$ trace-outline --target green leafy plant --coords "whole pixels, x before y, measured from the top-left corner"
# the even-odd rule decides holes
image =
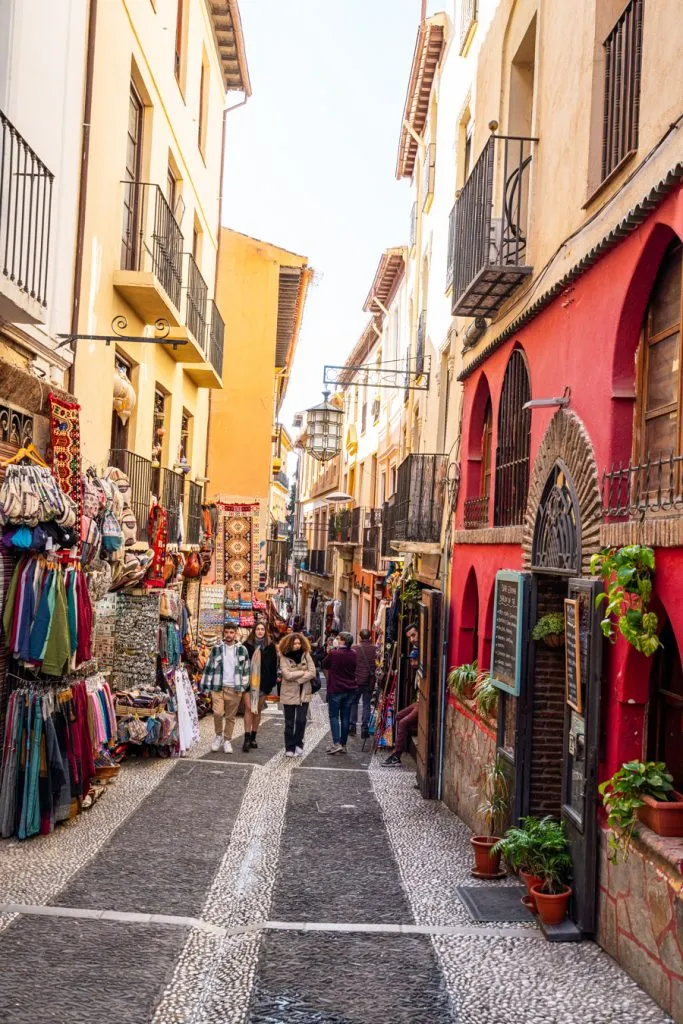
[[[545,637],[553,635],[563,636],[565,632],[564,614],[560,613],[551,613],[541,617],[537,622],[532,632],[532,638],[537,641],[543,640]]]
[[[559,894],[565,889],[571,874],[572,863],[564,823],[556,820],[549,816],[543,820],[542,825],[538,832],[534,855],[534,873],[543,879],[541,891],[547,894]]]
[[[637,832],[637,810],[644,805],[643,796],[647,795],[661,801],[667,801],[673,788],[673,778],[663,762],[640,762],[635,760],[626,763],[608,780],[604,782],[598,787],[608,816],[607,821],[612,831],[608,839],[609,852],[608,857],[613,863],[617,862],[620,852],[625,861],[628,857],[632,838]]]
[[[417,581],[411,579],[406,582],[402,591],[399,596],[402,606],[403,611],[409,610],[413,611],[417,611],[421,598],[421,588]]]
[[[602,633],[612,642],[617,642],[612,616],[616,617],[618,630],[634,648],[650,658],[661,645],[657,635],[658,621],[656,614],[647,610],[652,591],[652,575],[655,569],[655,557],[652,548],[639,545],[629,545],[618,549],[608,548],[592,556],[590,566],[592,575],[600,575],[605,582],[606,590],[596,597],[596,609],[605,603],[604,614],[601,624]]]
[[[484,717],[492,716],[497,707],[499,694],[499,690],[493,683],[488,673],[481,673],[477,678],[474,691],[474,698],[478,712]]]
[[[493,837],[501,832],[509,811],[509,789],[507,777],[499,757],[484,767],[484,799],[479,808],[479,812],[484,816],[489,835]]]
[[[553,824],[553,819],[549,815],[541,819],[530,816],[520,820],[520,825],[511,827],[506,831],[505,836],[492,848],[492,853],[500,852],[505,859],[509,867],[516,871],[524,871],[530,874],[539,874],[538,851],[542,844],[544,832]]]
[[[451,668],[447,677],[447,684],[450,691],[453,695],[462,698],[467,691],[472,691],[476,684],[479,677],[478,663],[475,659],[475,661]]]

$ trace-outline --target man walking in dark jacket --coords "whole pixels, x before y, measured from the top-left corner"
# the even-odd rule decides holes
[[[377,653],[377,647],[371,640],[371,632],[364,628],[359,635],[360,643],[353,648],[357,652],[356,675],[356,691],[351,709],[349,735],[356,735],[359,703],[362,697],[361,738],[366,739],[369,734],[368,730],[370,715],[370,704],[375,685],[375,676]]]
[[[327,749],[328,754],[345,753],[349,729],[351,709],[356,691],[356,674],[357,656],[356,651],[352,650],[353,638],[350,633],[343,633],[339,636],[344,646],[330,652],[324,660],[322,666],[328,673],[327,689],[329,717],[333,743]]]

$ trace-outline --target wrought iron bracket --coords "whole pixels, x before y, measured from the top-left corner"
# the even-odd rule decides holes
[[[375,389],[386,388],[423,391],[428,391],[430,382],[430,356],[424,356],[424,366],[419,374],[416,369],[390,369],[367,364],[338,366],[325,364],[323,385],[344,386],[353,382],[356,375],[361,378],[355,382],[361,385]]]
[[[121,314],[113,318],[111,325],[112,333],[102,335],[70,333],[57,335],[61,340],[56,350],[75,341],[104,341],[107,346],[118,340],[123,340],[128,343],[155,344],[171,345],[174,350],[179,346],[187,344],[187,339],[169,338],[170,324],[165,318],[158,318],[154,323],[154,336],[132,336],[125,333],[128,326],[127,318]]]

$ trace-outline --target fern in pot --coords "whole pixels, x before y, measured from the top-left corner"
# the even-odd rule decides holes
[[[470,840],[475,858],[475,865],[472,871],[474,877],[486,879],[498,879],[505,876],[505,872],[500,869],[501,852],[494,850],[501,838],[500,834],[509,812],[509,792],[508,781],[500,759],[495,760],[484,768],[484,800],[478,809],[484,816],[489,835],[472,836]]]
[[[564,919],[572,890],[568,883],[571,873],[572,864],[564,824],[549,817],[544,820],[536,838],[534,861],[535,869],[542,881],[531,888],[531,893],[535,898],[539,916],[545,925],[559,925]]]

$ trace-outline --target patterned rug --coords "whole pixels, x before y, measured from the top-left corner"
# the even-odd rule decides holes
[[[66,403],[50,392],[49,398],[51,422],[51,430],[53,457],[53,472],[57,478],[61,489],[74,500],[77,510],[77,523],[75,528],[80,534],[80,526],[82,506],[81,454],[79,416],[81,407],[76,403]]]
[[[259,551],[259,503],[251,505],[239,504],[230,505],[218,503],[219,517],[216,541],[216,582],[225,585],[226,607],[244,612],[251,609],[252,594],[258,589],[260,566]]]

